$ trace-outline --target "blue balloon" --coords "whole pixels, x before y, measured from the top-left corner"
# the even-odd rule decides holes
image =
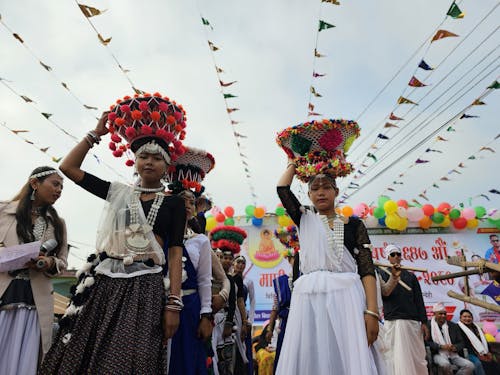
[[[384,227],[386,226],[385,221],[386,216],[382,216],[384,217],[378,219],[379,224]]]
[[[252,220],[252,224],[257,227],[260,227],[263,223],[263,219],[261,218],[257,218],[253,217]]]

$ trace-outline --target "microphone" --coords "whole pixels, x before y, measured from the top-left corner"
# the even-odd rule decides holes
[[[58,243],[55,239],[50,239],[46,241],[40,246],[40,251],[45,257],[48,254],[57,247]],[[47,263],[45,260],[41,259],[37,261],[36,266],[39,270],[45,267]]]

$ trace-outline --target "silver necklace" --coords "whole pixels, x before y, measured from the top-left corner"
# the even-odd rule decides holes
[[[165,188],[162,184],[162,186],[155,188],[148,188],[140,186],[134,186],[134,191],[136,191],[146,193],[156,193],[161,192],[165,190]]]
[[[39,216],[35,221],[33,227],[33,233],[35,240],[40,241],[43,236],[47,227],[45,219],[43,217]]]

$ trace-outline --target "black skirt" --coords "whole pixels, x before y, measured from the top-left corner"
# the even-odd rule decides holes
[[[162,273],[126,278],[112,278],[102,275],[97,275],[89,297],[71,327],[62,327],[51,348],[45,357],[38,374],[161,374],[164,367],[162,356],[162,318],[164,290]],[[64,344],[63,339],[69,332],[72,337]]]

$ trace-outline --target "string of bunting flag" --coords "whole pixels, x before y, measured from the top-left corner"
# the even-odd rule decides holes
[[[252,174],[249,163],[248,157],[244,151],[243,140],[247,138],[247,136],[236,130],[235,126],[242,122],[234,118],[234,113],[241,110],[228,101],[238,98],[238,96],[229,91],[234,89],[233,85],[238,82],[235,80],[223,80],[222,76],[225,72],[217,62],[216,53],[220,48],[211,39],[208,34],[208,28],[213,32],[214,28],[210,22],[200,11],[200,15],[205,35],[215,70],[221,93],[223,98],[226,111],[232,131],[233,136],[238,149],[239,155],[243,169],[250,191],[251,196],[253,201],[256,201],[257,197],[254,186],[252,182]]]
[[[27,95],[23,95],[17,92],[11,85],[7,84],[6,80],[0,77],[0,82],[15,95],[17,96],[43,116],[47,121],[55,127],[61,132],[72,139],[75,143],[79,143],[80,139],[65,129],[60,125],[52,119],[53,113],[43,112],[36,106],[36,102]],[[94,152],[90,154],[96,159],[97,163],[104,166],[124,181],[129,181],[126,177],[116,171],[116,169],[112,167],[98,157]],[[54,162],[58,163],[61,159],[61,157],[54,158]]]
[[[103,37],[94,24],[90,18],[103,14],[106,10],[100,10],[94,7],[82,4],[75,0],[75,2],[78,6],[80,10],[96,34],[99,41],[105,48],[114,62],[117,66],[120,71],[124,76],[129,83],[133,90],[137,94],[144,94],[144,91],[138,89],[130,77],[130,69],[125,69],[116,56],[109,47],[112,37],[107,38]]]
[[[65,91],[83,107],[88,110],[96,110],[99,108],[87,104],[77,96],[73,90],[69,86],[66,82],[59,78],[55,72],[54,73],[53,67],[43,62],[41,58],[37,55],[31,47],[26,41],[20,34],[15,32],[6,24],[1,15],[0,16],[0,23],[28,52],[39,64],[59,85],[65,89]]]
[[[317,91],[315,82],[319,79],[325,77],[327,73],[320,73],[316,71],[317,63],[319,59],[326,57],[327,56],[319,52],[319,38],[320,32],[336,27],[334,25],[321,19],[322,2],[331,5],[340,5],[339,1],[333,0],[321,0],[319,13],[318,18],[318,27],[316,31],[315,43],[313,57],[313,69],[311,77],[311,81],[309,87],[309,95],[307,107],[307,117],[322,116],[322,114],[315,111],[316,104],[314,103],[313,98],[319,98],[324,96]]]
[[[369,167],[367,160],[372,159],[375,163],[377,160],[375,153],[383,147],[379,147],[380,142],[381,144],[390,139],[389,135],[391,131],[397,129],[395,135],[399,134],[404,128],[407,128],[410,123],[416,119],[419,115],[416,116],[405,126],[400,127],[399,122],[403,121],[406,117],[419,103],[412,100],[405,94],[405,90],[409,87],[413,88],[412,92],[418,88],[427,86],[423,81],[418,79],[414,73],[410,79],[402,94],[398,98],[396,106],[391,110],[390,115],[386,116],[382,122],[385,123],[384,128],[388,130],[381,132],[377,135],[374,143],[370,146],[359,165],[363,168]],[[368,171],[358,168],[351,178],[347,181],[347,185],[351,186],[352,179],[358,179],[365,175]],[[463,18],[458,16],[463,12],[457,13],[459,8],[454,2],[446,15],[455,18]],[[430,70],[432,75],[433,69],[425,61],[425,53],[416,69],[421,69],[425,71]],[[449,36],[449,32],[443,32],[443,30],[438,30],[430,42],[429,46],[435,41],[443,38]],[[405,104],[409,104],[413,106],[403,115],[396,115],[395,111]],[[431,89],[424,97],[424,98],[440,85],[452,72],[448,72],[448,74],[436,84]],[[435,101],[434,99],[420,114],[424,113],[426,109],[433,105],[437,105],[437,99],[443,96],[442,92]],[[452,71],[465,61],[471,54],[469,54],[459,62]],[[457,47],[455,47],[437,66],[441,65]],[[493,8],[479,23],[483,22],[492,12],[496,8]],[[478,25],[477,24],[465,39],[476,29]],[[491,33],[481,44],[494,34]],[[450,91],[450,87],[444,92]],[[418,134],[414,130],[412,134]],[[378,129],[374,127],[374,132]],[[485,61],[481,58],[480,62]],[[456,83],[461,82],[458,79]],[[478,47],[476,45],[475,51]],[[383,159],[379,157],[378,160]]]
[[[482,100],[500,87],[496,80],[486,88],[485,92],[478,97],[470,104],[461,110],[455,115],[453,116],[424,139],[424,142],[433,137],[446,126],[448,134],[456,129],[453,126],[457,121],[473,117],[473,116],[466,113],[474,106],[480,103],[486,104]],[[342,195],[340,199],[344,202],[353,196],[388,169],[394,165],[390,165],[379,172],[362,186],[351,182],[347,189],[357,189],[352,193]],[[422,154],[405,170],[397,176],[400,180],[404,176],[408,169],[412,168],[415,166],[424,164],[428,162],[425,158],[424,160]],[[424,143],[423,142],[419,142],[406,152],[406,156]],[[427,147],[423,154],[441,151],[431,147]],[[446,142],[448,139],[438,135],[434,142]],[[387,190],[393,191],[395,185],[400,185],[405,184],[401,181],[395,180],[393,182],[394,186]]]

